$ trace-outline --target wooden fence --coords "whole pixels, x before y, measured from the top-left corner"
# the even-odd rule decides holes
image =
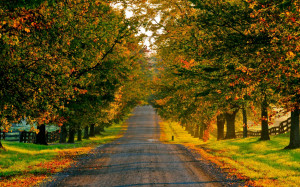
[[[59,140],[60,136],[60,130],[58,130],[56,131],[48,132],[47,135],[47,142],[50,143],[54,142]]]
[[[0,130],[0,140],[4,140],[5,138],[5,132],[1,132]]]
[[[15,131],[13,132],[7,132],[9,133],[4,132],[0,132],[0,136],[1,140],[12,141],[17,141],[25,143],[34,143],[36,138],[36,134],[35,132],[19,131]],[[60,134],[59,130],[55,131],[49,132],[46,134],[47,141],[48,143],[52,143],[53,142],[58,141],[60,136],[58,135]]]
[[[11,132],[0,132],[0,138],[1,140],[14,141],[19,141],[19,131],[13,131]]]
[[[34,143],[36,138],[36,133],[34,132],[21,131],[20,134],[19,142],[28,143]]]
[[[281,122],[279,126],[273,127],[269,129],[269,134],[272,135],[282,134],[290,131],[291,125],[291,118],[288,118],[288,119],[282,122]],[[261,131],[252,131],[248,130],[247,132],[247,136],[252,136],[256,137],[257,136],[261,136]],[[243,131],[238,131],[240,132],[236,132],[236,137],[238,138],[242,138],[243,136]]]

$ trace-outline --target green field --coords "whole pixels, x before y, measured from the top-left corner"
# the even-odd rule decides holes
[[[47,146],[43,145],[30,144],[6,141],[2,141],[3,146],[5,147],[6,151],[2,150],[0,153],[0,177],[9,177],[21,175],[25,173],[32,173],[36,174],[41,173],[46,173],[45,168],[39,167],[34,167],[37,165],[51,160],[55,158],[65,151],[76,151],[76,148],[92,148],[97,145],[106,143],[111,141],[118,137],[121,132],[123,128],[121,124],[115,124],[108,128],[106,128],[102,135],[97,135],[96,137],[92,137],[88,140],[78,141],[72,144],[67,143],[63,144],[54,143]],[[82,153],[82,150],[78,151]]]
[[[252,180],[254,184],[261,186],[300,186],[300,149],[290,150],[286,150],[283,148],[289,144],[289,133],[275,136],[271,136],[271,141],[258,141],[258,138],[251,138],[228,140],[217,141],[215,137],[212,137],[209,141],[205,142],[196,138],[194,138],[185,131],[178,123],[163,122],[161,123],[163,139],[162,140],[168,143],[181,144],[189,145],[199,151],[208,155],[207,158],[214,162],[215,160],[221,168],[231,168],[233,173],[246,178]],[[175,136],[175,141],[171,140],[171,135]]]

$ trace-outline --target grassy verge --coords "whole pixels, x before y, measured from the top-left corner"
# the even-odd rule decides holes
[[[249,185],[260,186],[300,186],[300,149],[290,150],[286,150],[282,149],[289,143],[289,134],[284,134],[275,136],[271,136],[271,141],[258,141],[258,138],[248,138],[242,139],[217,141],[214,137],[210,140],[206,142],[193,137],[186,132],[179,124],[168,122],[160,122],[162,132],[161,141],[168,143],[183,144],[189,147],[194,151],[200,152],[204,158],[216,164],[225,171],[244,179],[249,180]],[[171,140],[172,135],[174,136],[175,140]]]
[[[43,180],[54,173],[58,172],[67,167],[74,162],[74,158],[80,155],[87,154],[92,149],[98,145],[110,142],[122,136],[126,129],[126,124],[117,124],[105,129],[105,132],[101,135],[97,135],[96,137],[92,137],[88,140],[84,140],[73,144],[62,144],[54,143],[47,146],[14,142],[2,141],[4,148],[5,146],[6,151],[0,151],[0,186],[32,186]]]

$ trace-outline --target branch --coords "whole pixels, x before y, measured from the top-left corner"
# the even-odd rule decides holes
[[[91,67],[84,69],[81,70],[71,74],[71,77],[76,77],[76,79],[78,79],[83,75],[86,73],[94,70],[101,66],[102,64],[101,62],[110,54],[112,53],[115,47],[119,42],[120,45],[121,41],[119,41],[125,37],[130,35],[130,33],[127,33],[127,32],[123,34],[120,38],[115,40],[113,44],[107,52],[106,52],[98,63],[92,67]]]

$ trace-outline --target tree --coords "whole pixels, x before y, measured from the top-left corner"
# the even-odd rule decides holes
[[[265,95],[261,105],[261,121],[262,119],[261,125],[262,127],[260,140],[270,140],[268,128],[268,110],[267,112],[268,105],[267,100]]]
[[[34,143],[38,144],[47,145],[48,145],[47,140],[46,132],[46,128],[45,124],[41,124],[43,125],[39,125],[37,128],[39,132],[37,133],[36,138]]]
[[[219,114],[217,117],[217,140],[221,140],[224,139],[224,129],[225,121],[224,114]]]
[[[151,28],[155,29],[163,27],[164,33],[155,36],[159,40],[155,43],[164,62],[170,64],[166,70],[172,69],[179,78],[193,80],[202,83],[202,89],[197,95],[205,95],[205,98],[215,98],[211,101],[218,99],[217,105],[220,110],[226,112],[244,105],[250,100],[261,104],[262,114],[261,118],[262,124],[262,135],[261,139],[269,139],[268,130],[268,119],[267,108],[272,104],[278,104],[277,99],[284,95],[284,91],[281,86],[278,88],[279,77],[286,81],[286,77],[292,73],[285,73],[290,70],[296,72],[300,67],[295,63],[286,63],[286,56],[296,62],[294,47],[298,45],[291,39],[296,37],[296,35],[291,36],[288,31],[295,33],[295,14],[288,13],[288,11],[296,11],[298,4],[289,2],[273,1],[203,1],[193,0],[191,5],[186,1],[159,2],[153,1],[160,6],[161,16],[161,21]],[[288,93],[289,97],[295,94],[299,90],[295,84],[298,78],[291,79],[291,86],[297,89],[292,92]],[[280,96],[276,90],[280,90]],[[210,89],[203,89],[205,86]],[[180,65],[180,60],[184,65]],[[274,70],[274,66],[279,68]],[[288,16],[282,16],[283,13]],[[283,28],[289,28],[284,31]],[[282,69],[284,73],[281,76]]]
[[[0,3],[2,21],[0,25],[1,32],[0,39],[0,54],[3,61],[0,66],[0,84],[1,88],[0,95],[0,111],[2,118],[11,122],[17,121],[26,115],[32,124],[37,121],[41,129],[38,136],[45,137],[43,125],[51,122],[56,123],[61,123],[61,118],[65,116],[64,121],[71,120],[68,115],[74,111],[71,104],[91,90],[91,79],[94,74],[101,80],[97,84],[100,93],[111,84],[116,88],[110,88],[113,96],[115,90],[120,86],[120,77],[128,75],[131,71],[131,65],[135,62],[139,49],[138,44],[143,38],[135,35],[140,23],[135,20],[125,19],[124,12],[118,11],[111,8],[109,3],[102,1],[93,1],[85,0],[80,3],[73,1],[38,1],[31,5],[19,2],[15,5]],[[43,139],[38,138],[37,143],[45,144]],[[65,134],[65,124],[61,131]],[[71,130],[73,124],[68,123]],[[101,99],[107,96],[101,94]],[[65,141],[64,134],[61,142]]]
[[[292,149],[299,148],[300,146],[300,139],[299,130],[300,132],[299,123],[299,117],[300,113],[299,106],[295,106],[297,107],[291,112],[291,128],[290,137],[290,141],[289,145],[284,149]]]
[[[248,124],[247,119],[247,111],[244,103],[242,110],[243,116],[243,138],[247,138],[248,134],[248,127],[247,122]]]

